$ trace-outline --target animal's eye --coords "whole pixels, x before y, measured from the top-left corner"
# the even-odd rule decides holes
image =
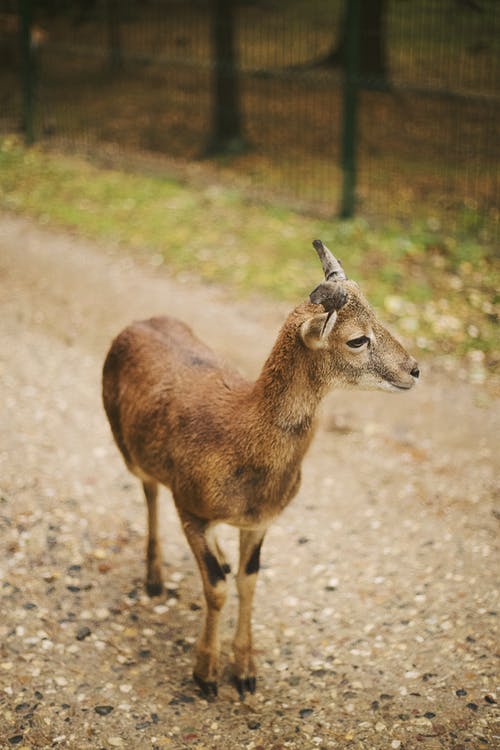
[[[364,335],[357,338],[347,341],[347,345],[352,348],[356,349],[362,347],[365,343],[369,343],[370,339],[366,336]]]

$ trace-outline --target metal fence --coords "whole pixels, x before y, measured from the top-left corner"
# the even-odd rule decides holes
[[[329,215],[357,213],[394,218],[422,215],[437,221],[476,222],[484,227],[498,226],[500,189],[500,152],[498,126],[500,111],[500,4],[495,0],[141,0],[13,0],[0,2],[0,132],[23,129],[27,139],[78,149],[134,164],[146,164],[170,172],[174,169],[236,184],[245,190]]]

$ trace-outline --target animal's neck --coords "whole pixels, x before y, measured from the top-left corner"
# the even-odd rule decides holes
[[[305,350],[298,338],[298,325],[299,315],[292,314],[282,329],[253,389],[253,396],[257,402],[259,411],[263,418],[264,424],[277,426],[286,433],[305,436],[312,425],[317,407],[325,390],[316,382],[305,354]]]

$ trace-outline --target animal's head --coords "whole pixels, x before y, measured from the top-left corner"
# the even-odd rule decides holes
[[[313,244],[321,260],[326,279],[310,294],[310,301],[320,309],[302,323],[300,331],[304,344],[315,353],[324,376],[333,383],[346,387],[365,389],[378,389],[396,392],[412,388],[419,376],[419,369],[416,361],[376,318],[375,314],[355,282],[348,280],[340,263],[320,240],[315,240]]]

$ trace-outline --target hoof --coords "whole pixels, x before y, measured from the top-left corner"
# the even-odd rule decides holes
[[[233,680],[238,693],[241,700],[245,700],[245,695],[247,692],[254,695],[256,688],[256,677],[254,676],[246,678],[239,678],[235,676]]]
[[[163,592],[163,583],[150,583],[146,582],[145,586],[146,592],[149,597],[153,597],[160,596]]]
[[[195,682],[200,689],[204,698],[212,700],[216,698],[218,694],[218,687],[216,681],[205,681],[199,676],[195,673],[193,673],[193,678]]]

